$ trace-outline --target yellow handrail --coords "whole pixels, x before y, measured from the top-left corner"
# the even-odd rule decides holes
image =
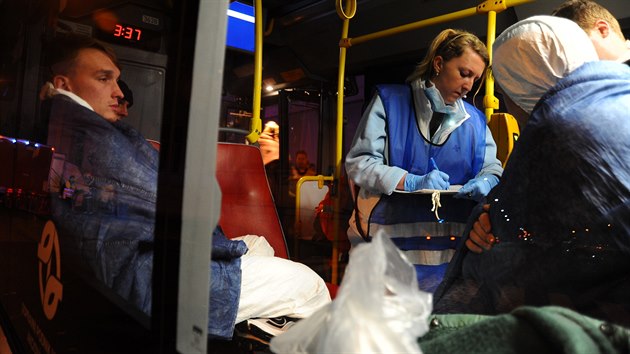
[[[342,172],[343,134],[343,111],[344,89],[345,67],[347,48],[340,46],[339,59],[338,83],[337,88],[337,106],[336,139],[335,160],[334,181],[340,181]],[[331,261],[331,284],[338,284],[338,263],[339,253],[338,249],[339,237],[339,217],[338,213],[334,213],[333,243]],[[341,39],[347,38],[349,30],[349,22],[356,12],[357,7],[356,0],[346,0],[345,11],[341,12],[338,5],[338,14],[343,20],[342,30]],[[340,211],[340,189],[337,187],[337,195],[331,194],[335,211]],[[350,12],[352,16],[345,15]]]
[[[318,181],[318,188],[322,189],[324,185],[324,181],[332,181],[334,180],[333,176],[327,176],[319,175],[317,176],[304,176],[299,179],[296,185],[296,196],[295,215],[294,232],[295,236],[293,252],[293,257],[297,257],[299,261],[299,238],[301,230],[301,212],[300,208],[301,200],[301,188],[303,183],[307,181]]]
[[[262,0],[255,0],[255,42],[254,65],[253,103],[252,108],[252,116],[250,122],[250,132],[246,137],[247,141],[252,144],[257,142],[262,132],[262,121],[260,117],[262,88],[262,61],[263,43],[262,39],[263,35],[262,24]]]
[[[318,188],[321,189],[324,187],[324,181],[333,181],[335,177],[331,176],[318,175],[316,176],[304,176],[299,179],[296,185],[296,205],[295,226],[296,230],[300,230],[301,222],[301,214],[300,210],[301,196],[301,192],[300,194],[302,184],[307,181],[318,181]],[[297,245],[297,242],[294,243]]]
[[[366,42],[371,40],[378,39],[405,32],[426,27],[433,25],[465,18],[473,15],[490,12],[491,11],[497,13],[502,11],[507,8],[535,1],[536,0],[488,0],[475,7],[462,10],[451,13],[438,16],[379,31],[353,38],[342,37],[339,47],[348,47]]]
[[[492,61],[492,48],[496,35],[496,14],[506,9],[511,6],[516,6],[535,1],[533,0],[487,0],[475,7],[462,10],[447,14],[434,17],[387,29],[348,39],[347,34],[343,34],[339,42],[339,46],[343,49],[369,41],[441,23],[457,20],[477,14],[488,13],[487,40],[487,47],[491,65]],[[491,73],[491,70],[487,70],[485,86],[486,92],[484,99],[485,114],[488,121],[495,110],[499,108],[499,101],[494,95],[494,80]],[[344,52],[343,63],[340,57],[340,73],[346,69],[341,70],[342,64],[345,66],[345,54]],[[344,24],[350,20],[344,19]],[[343,82],[343,78],[340,78],[340,82]],[[342,115],[338,113],[338,118]],[[354,9],[356,12],[356,4]]]
[[[486,118],[486,122],[489,122],[490,118],[494,112],[494,109],[499,109],[499,100],[494,95],[494,78],[492,75],[490,67],[486,72],[484,104]],[[493,51],[492,48],[496,35],[496,12],[491,10],[492,11],[488,11],[487,40],[487,48],[490,65],[491,67]]]
[[[347,47],[360,44],[372,40],[382,38],[420,28],[426,27],[437,24],[456,20],[471,16],[477,13],[476,7],[471,8],[419,21],[368,34],[353,38],[347,38],[347,41],[340,43],[340,46]]]

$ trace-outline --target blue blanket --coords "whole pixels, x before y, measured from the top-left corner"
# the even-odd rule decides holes
[[[64,253],[78,260],[87,267],[89,273],[146,314],[151,314],[153,247],[159,154],[136,130],[123,122],[110,123],[94,112],[76,103],[65,95],[55,95],[51,101],[48,137],[48,144],[54,146],[59,157],[52,167],[53,182],[51,188],[52,194],[53,217],[60,232],[60,239]],[[240,256],[248,250],[242,241],[229,241],[218,228],[214,233],[211,268],[211,290],[209,335],[229,339],[232,335],[240,293]]]

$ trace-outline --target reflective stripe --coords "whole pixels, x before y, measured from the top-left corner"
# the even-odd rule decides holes
[[[448,249],[446,250],[438,251],[416,250],[401,251],[405,256],[409,262],[415,265],[426,265],[431,266],[444,264],[449,263],[455,253],[455,249]]]
[[[415,223],[405,223],[389,225],[370,224],[370,232],[372,236],[380,233],[386,235],[391,238],[422,237],[430,236],[433,237],[447,237],[451,236],[460,237],[464,231],[465,227],[465,224],[452,222],[439,223],[435,222],[419,222]]]

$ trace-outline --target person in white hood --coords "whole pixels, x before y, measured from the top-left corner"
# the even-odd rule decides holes
[[[505,30],[495,41],[495,75],[504,92],[525,111],[532,111],[506,166],[502,180],[488,195],[489,204],[477,208],[472,216],[464,247],[458,250],[436,295],[435,311],[439,313],[465,313],[494,314],[508,312],[522,305],[536,306],[553,305],[566,307],[599,319],[630,326],[630,171],[630,126],[626,117],[630,106],[630,67],[617,62],[598,60],[594,47],[584,32],[571,20],[549,16],[537,16],[519,22]]]

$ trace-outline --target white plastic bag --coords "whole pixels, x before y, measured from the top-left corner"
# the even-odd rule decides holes
[[[353,249],[342,284],[334,301],[307,318],[300,321],[286,332],[272,339],[270,345],[271,351],[277,354],[314,353],[421,353],[416,339],[428,331],[428,318],[432,309],[432,295],[419,290],[414,269],[388,237],[375,236],[371,243],[362,244]]]

